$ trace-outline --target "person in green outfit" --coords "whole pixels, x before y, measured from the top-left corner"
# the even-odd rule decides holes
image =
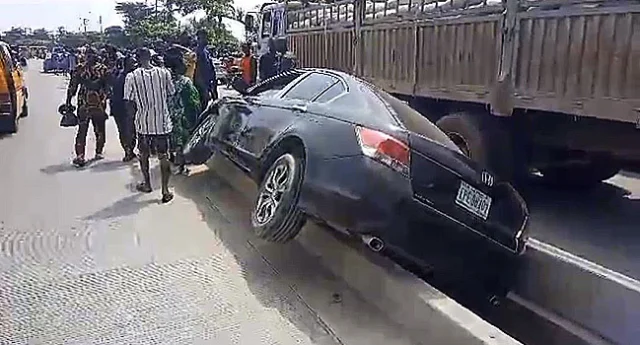
[[[183,59],[177,56],[167,54],[165,65],[171,71],[175,92],[171,97],[169,101],[169,109],[173,125],[172,137],[173,159],[174,164],[178,167],[180,173],[188,173],[182,153],[182,149],[187,142],[196,123],[197,118],[201,111],[200,106],[200,97],[198,91],[191,80],[185,75],[186,67]]]

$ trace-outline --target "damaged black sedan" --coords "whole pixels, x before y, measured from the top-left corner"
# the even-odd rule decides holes
[[[390,248],[420,262],[481,284],[500,284],[515,259],[524,251],[528,213],[525,203],[512,186],[466,157],[452,141],[431,122],[404,103],[375,86],[348,74],[324,69],[303,69],[286,72],[248,89],[238,87],[241,96],[225,97],[215,102],[202,115],[199,124],[185,150],[185,156],[193,163],[203,163],[213,154],[223,154],[258,184],[260,189],[250,217],[257,236],[272,242],[288,242],[300,232],[307,219],[320,221],[336,229],[361,238],[375,251]]]

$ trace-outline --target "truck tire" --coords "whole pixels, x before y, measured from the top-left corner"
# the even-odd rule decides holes
[[[561,188],[589,188],[594,187],[604,181],[609,179],[618,174],[621,169],[619,164],[610,160],[594,160],[585,164],[574,164],[566,166],[550,167],[540,169],[540,173],[542,174],[545,181],[554,186]]]
[[[473,114],[465,112],[461,112],[444,116],[435,123],[468,157],[484,166],[501,178],[508,181],[515,181],[524,178],[528,173],[526,161],[521,158],[517,160],[511,134],[503,122],[504,119],[495,117],[488,114]]]

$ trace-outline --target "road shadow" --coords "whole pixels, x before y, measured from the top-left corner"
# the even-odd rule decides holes
[[[534,178],[528,186],[524,187],[521,191],[527,201],[531,214],[529,230],[532,237],[566,250],[601,265],[636,278],[640,278],[640,226],[640,200],[632,198],[629,190],[606,181],[592,189],[584,190],[561,190],[548,185],[538,178]]]
[[[90,159],[84,167],[75,167],[71,162],[71,161],[53,165],[48,166],[39,170],[48,175],[54,175],[67,172],[89,170],[97,172],[107,172],[122,169],[133,164],[137,163],[137,161],[131,162],[123,162],[119,160],[100,160]]]
[[[10,139],[11,138],[15,137],[15,135],[10,133],[0,133],[0,140]]]
[[[313,286],[314,282],[325,281],[336,289],[323,291],[320,299],[326,299],[326,304],[335,303],[335,294],[340,295],[343,287],[340,279],[334,276],[326,269],[318,269],[321,265],[319,259],[311,255],[296,240],[286,244],[272,244],[263,241],[254,236],[250,229],[249,216],[252,195],[247,195],[245,191],[240,191],[223,177],[210,169],[190,176],[177,176],[172,180],[176,193],[193,201],[210,229],[224,244],[242,268],[244,278],[252,293],[264,307],[277,310],[299,330],[304,333],[316,344],[340,344],[331,329],[320,320],[316,313],[299,294],[299,289],[319,289]]]
[[[124,198],[117,201],[111,205],[88,216],[83,219],[88,220],[105,220],[130,216],[137,214],[144,208],[153,204],[158,204],[160,200],[139,200],[143,194],[138,192],[139,193]]]
[[[137,214],[143,209],[154,204],[160,204],[161,202],[160,198],[149,200],[151,199],[140,200],[145,194],[138,191],[137,192],[136,185],[141,178],[139,166],[130,163],[116,162],[115,161],[111,163],[120,163],[119,167],[128,167],[131,175],[132,179],[126,186],[132,195],[125,197],[106,207],[84,218],[86,220],[105,220],[130,216]],[[153,185],[159,185],[159,167],[156,167],[151,170],[152,182]],[[109,162],[105,162],[110,166]]]

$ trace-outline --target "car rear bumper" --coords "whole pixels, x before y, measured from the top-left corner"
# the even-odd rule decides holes
[[[512,279],[514,264],[522,252],[507,247],[500,242],[470,227],[444,210],[439,209],[415,196],[410,179],[375,161],[363,156],[353,156],[325,160],[315,166],[308,166],[299,204],[304,211],[325,221],[331,226],[354,233],[371,234],[379,237],[403,254],[438,271],[444,271],[469,277],[502,285],[503,274]]]

